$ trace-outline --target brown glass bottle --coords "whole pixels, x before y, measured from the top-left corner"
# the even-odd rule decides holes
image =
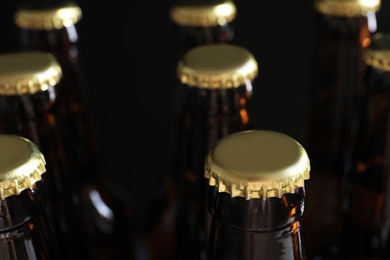
[[[1,217],[0,232],[0,259],[5,260],[28,260],[32,259],[43,260],[58,260],[63,259],[59,253],[57,241],[51,225],[51,220],[48,215],[46,208],[49,201],[49,194],[44,177],[46,170],[45,166],[46,162],[44,157],[37,146],[28,139],[14,135],[0,134],[0,212]]]
[[[90,254],[93,259],[110,259],[124,257],[128,258],[133,252],[131,235],[132,231],[133,211],[132,198],[120,198],[108,188],[107,182],[103,177],[99,167],[100,151],[95,124],[92,116],[91,105],[88,94],[87,81],[83,69],[80,48],[80,38],[77,27],[82,18],[82,11],[75,1],[61,0],[22,0],[15,11],[14,20],[19,30],[20,48],[24,50],[40,50],[49,52],[54,55],[61,66],[63,74],[55,103],[65,151],[71,159],[69,166],[72,172],[71,181],[72,188],[77,189],[78,193],[73,195],[73,200],[78,212],[83,213],[80,222],[86,234]]]
[[[229,43],[234,37],[234,21],[237,11],[234,2],[229,0],[175,0],[171,6],[169,15],[174,25],[175,32],[174,34],[177,39],[179,58],[187,51],[194,47],[206,44],[221,43]]]
[[[309,179],[310,163],[308,156],[305,150],[297,141],[286,135],[278,132],[261,130],[248,130],[226,136],[216,143],[210,150],[205,162],[205,176],[208,180],[209,185],[209,209],[212,216],[208,253],[208,260],[235,260],[280,259],[290,260],[295,259],[306,259],[306,241],[303,231],[306,195],[305,188],[305,181]]]
[[[0,57],[0,133],[17,135],[27,138],[37,145],[46,158],[47,164],[47,173],[44,180],[49,184],[50,198],[50,214],[52,218],[54,230],[58,237],[61,253],[65,259],[78,259],[86,256],[85,245],[85,240],[81,233],[82,227],[79,222],[81,216],[74,206],[73,198],[78,193],[71,185],[71,163],[63,144],[63,135],[60,130],[59,117],[54,105],[62,73],[61,67],[53,55],[47,52],[37,51],[25,51],[21,52],[3,53]],[[78,252],[68,249],[75,248]]]
[[[253,128],[252,101],[253,81],[257,75],[258,68],[256,60],[248,50],[239,46],[224,43],[217,44],[205,45],[193,48],[184,55],[179,63],[177,69],[179,82],[177,90],[177,99],[173,128],[173,148],[171,173],[168,177],[172,186],[168,186],[167,191],[170,195],[171,200],[165,216],[170,213],[174,216],[169,223],[164,226],[173,239],[173,259],[206,259],[207,233],[209,218],[206,205],[207,196],[206,191],[207,185],[203,179],[204,160],[211,146],[217,141],[228,134]],[[164,250],[154,252],[158,256],[167,251],[168,246],[161,245]]]
[[[363,48],[369,44],[371,35],[376,29],[375,12],[380,8],[380,1],[365,1],[352,0],[348,1],[316,0],[314,4],[316,15],[316,31],[311,72],[311,82],[308,98],[308,104],[303,123],[303,130],[299,140],[306,148],[310,155],[312,167],[312,177],[307,186],[308,194],[308,200],[307,213],[305,219],[307,236],[311,243],[308,252],[309,258],[320,255],[325,259],[337,251],[337,241],[339,240],[341,215],[347,205],[347,200],[350,187],[350,178],[353,161],[353,152],[356,146],[357,134],[361,125],[359,117],[359,112],[365,94],[364,83],[363,79],[366,67],[363,57]]]
[[[388,222],[390,210],[390,182],[389,167],[390,159],[389,148],[390,134],[390,58],[388,54],[390,50],[390,35],[385,33],[376,33],[371,38],[371,43],[364,51],[364,56],[367,66],[365,78],[366,93],[360,114],[361,124],[355,153],[351,193],[348,210],[344,216],[341,251],[343,257],[354,257],[360,259],[387,259],[384,254],[387,247],[388,233]]]

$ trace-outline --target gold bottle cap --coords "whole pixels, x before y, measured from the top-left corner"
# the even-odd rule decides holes
[[[260,198],[265,199],[271,197],[279,197],[286,193],[294,193],[296,187],[304,187],[304,180],[309,179],[310,163],[308,156],[304,148],[296,141],[290,137],[284,134],[272,131],[260,130],[248,130],[229,135],[218,141],[210,151],[205,162],[205,177],[209,179],[209,185],[218,187],[219,192],[225,192],[230,193],[232,197],[239,196],[244,197],[248,200],[252,198]]]
[[[19,136],[14,135],[0,134],[0,201],[12,195],[17,195],[22,191],[26,189],[33,188],[34,184],[41,179],[41,174],[46,171],[45,166],[46,163],[44,157],[36,145],[27,139]]]
[[[187,26],[200,27],[204,27],[222,25],[231,22],[236,16],[236,8],[235,4],[231,1],[221,1],[220,3],[210,4],[192,3],[194,4],[177,4],[172,7],[170,11],[170,17],[172,21],[179,25]]]
[[[314,5],[316,10],[321,13],[326,15],[330,15],[348,17],[353,17],[366,16],[367,12],[371,11],[376,12],[380,9],[381,5],[381,0],[315,0]]]
[[[371,38],[371,42],[369,46],[364,49],[364,57],[366,64],[372,67],[382,71],[390,71],[390,34],[386,33],[375,33]]]
[[[62,70],[56,58],[51,53],[40,51],[24,51],[18,52],[0,54],[0,95],[16,95],[33,94],[40,91],[44,91],[58,83],[62,76]]]
[[[188,85],[201,88],[208,88],[212,89],[219,88],[233,88],[244,84],[249,81],[253,81],[258,72],[258,64],[253,55],[246,48],[224,43],[212,44],[199,46],[187,51],[178,64],[178,76],[181,82]]]
[[[73,2],[63,2],[58,6],[54,6],[50,8],[38,8],[26,6],[20,6],[16,11],[14,17],[14,21],[17,26],[21,28],[37,30],[48,30],[59,29],[73,25],[77,23],[82,17],[82,12],[79,6]]]

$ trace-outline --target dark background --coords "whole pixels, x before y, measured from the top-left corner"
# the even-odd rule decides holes
[[[112,0],[110,1],[77,1],[83,11],[83,19],[79,22],[80,50],[80,57],[85,69],[93,115],[96,121],[102,152],[101,167],[106,175],[116,183],[114,190],[123,197],[134,196],[139,216],[142,216],[146,199],[155,189],[156,185],[164,174],[169,162],[169,143],[175,86],[176,48],[175,36],[172,23],[168,15],[171,2],[158,0],[152,1],[138,0],[126,1]],[[314,23],[314,12],[312,1],[280,1],[236,0],[237,16],[234,22],[235,30],[234,43],[245,47],[252,52],[259,64],[259,74],[254,83],[254,97],[256,128],[275,130],[297,137],[309,86],[309,78],[311,55],[315,30]],[[0,53],[15,50],[17,38],[15,26],[12,19],[13,11],[19,1],[12,0],[0,2]],[[390,1],[385,0],[378,14],[378,31],[390,31]]]

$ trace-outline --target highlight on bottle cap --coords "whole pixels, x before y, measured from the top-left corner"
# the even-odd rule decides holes
[[[380,9],[381,5],[381,0],[315,0],[314,5],[315,9],[319,12],[326,15],[330,15],[348,17],[353,17],[366,16],[368,12],[376,12]]]
[[[53,86],[59,83],[62,76],[62,70],[56,58],[50,53],[42,51],[20,51],[18,52],[6,53],[0,54],[0,95],[16,95],[33,94],[37,92],[44,91]]]
[[[232,197],[244,197],[248,200],[254,198],[259,198],[264,199],[272,197],[280,197],[284,194],[289,193],[294,193],[296,188],[300,187],[304,187],[304,181],[309,179],[310,163],[308,156],[304,148],[294,139],[284,134],[272,131],[260,130],[248,130],[228,135],[221,139],[213,146],[205,160],[205,176],[208,180],[210,186],[216,186],[219,192],[225,192],[230,193]]]
[[[14,15],[14,21],[17,26],[21,28],[27,29],[38,30],[48,30],[59,29],[73,25],[77,23],[82,17],[82,12],[80,8],[76,3],[72,2],[59,2],[49,7],[36,7],[33,2],[30,6],[28,3],[22,6],[18,7]]]
[[[383,71],[390,71],[390,33],[377,33],[371,36],[371,42],[369,46],[363,49],[364,57],[366,64],[376,69]]]
[[[254,80],[258,73],[258,64],[253,55],[246,49],[242,47],[225,43],[218,43],[199,46],[187,51],[179,62],[177,68],[178,76],[181,82],[190,86],[196,87],[213,89],[218,88],[234,88],[252,81]]]
[[[20,136],[3,134],[0,134],[0,201],[12,195],[18,195],[22,191],[26,189],[33,188],[34,184],[41,179],[41,174],[46,171],[45,165],[46,163],[44,157],[36,145],[29,140]]]
[[[199,0],[191,3],[186,3],[173,5],[170,11],[170,17],[172,21],[179,25],[185,26],[202,27],[223,25],[230,22],[234,20],[236,16],[236,8],[235,4],[231,1],[227,0],[226,1],[214,2],[213,4],[207,3],[203,3]]]

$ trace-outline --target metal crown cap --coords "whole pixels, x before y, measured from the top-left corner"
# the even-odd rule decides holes
[[[0,95],[16,95],[33,94],[40,91],[44,91],[58,83],[62,76],[62,70],[56,58],[50,53],[42,51],[21,51],[17,52],[0,54]]]
[[[326,15],[342,16],[347,17],[353,17],[366,16],[367,12],[371,11],[376,12],[380,9],[381,5],[381,0],[315,0],[314,6],[317,11]]]
[[[260,130],[247,130],[226,136],[216,143],[210,151],[205,161],[205,177],[209,179],[209,185],[218,187],[219,192],[225,192],[230,193],[232,197],[240,196],[247,199],[258,198],[280,197],[286,193],[294,193],[296,187],[304,187],[304,180],[309,179],[310,163],[308,156],[305,150],[298,142],[287,135],[272,131]]]
[[[178,64],[178,76],[181,82],[188,85],[201,88],[208,88],[212,89],[219,88],[234,88],[254,80],[258,72],[258,64],[253,55],[245,48],[225,43],[220,43],[218,44],[211,44],[199,46],[187,51]]]
[[[375,33],[371,38],[371,42],[369,46],[364,49],[364,57],[366,64],[372,67],[382,71],[390,71],[390,33]]]
[[[34,184],[41,179],[41,174],[46,171],[45,166],[46,163],[44,157],[36,145],[29,140],[20,136],[3,134],[0,134],[0,201],[12,195],[17,195],[22,191],[26,189],[33,188]]]
[[[38,8],[31,6],[20,6],[16,11],[14,15],[14,21],[17,26],[23,28],[27,29],[40,30],[48,30],[59,29],[73,25],[77,23],[82,17],[82,12],[78,5],[73,2],[61,2],[60,5],[50,7]]]
[[[188,4],[178,4],[173,6],[170,11],[170,19],[179,25],[187,26],[202,27],[222,25],[231,22],[236,16],[236,8],[235,4],[231,1],[222,1],[221,3],[211,4],[202,4],[198,3]]]

